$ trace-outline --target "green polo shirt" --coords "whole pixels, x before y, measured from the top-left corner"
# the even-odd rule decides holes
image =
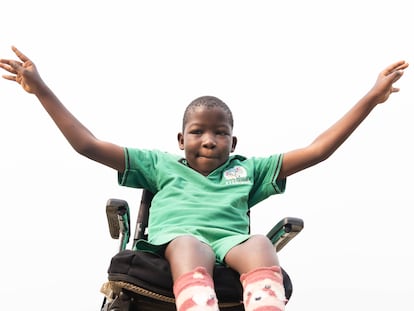
[[[247,213],[249,208],[273,194],[283,193],[285,189],[286,179],[277,180],[282,161],[282,155],[273,155],[267,158],[248,158],[238,155],[229,156],[229,160],[206,177],[187,166],[186,161],[178,156],[156,150],[148,150],[125,148],[126,170],[118,175],[118,181],[120,185],[137,188],[145,188],[155,194],[152,203],[149,221],[148,242],[152,245],[164,245],[179,235],[192,235],[211,246],[216,253],[218,260],[222,261],[225,255],[230,248],[246,240],[249,236],[249,218]],[[144,243],[142,248],[148,250],[148,244]]]

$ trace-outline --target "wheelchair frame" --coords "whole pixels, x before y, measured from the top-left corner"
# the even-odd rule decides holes
[[[150,260],[159,260],[163,266],[167,265],[166,260],[144,252],[133,251],[138,240],[147,238],[148,218],[153,194],[147,190],[143,189],[135,227],[132,246],[130,250],[126,249],[131,236],[130,210],[127,202],[119,199],[108,199],[106,206],[106,211],[109,229],[111,237],[119,240],[119,252],[112,259],[108,274],[108,282],[102,286],[101,292],[105,294],[100,311],[163,311],[176,310],[172,289],[160,289],[150,285],[150,281],[144,282],[138,281],[126,272],[114,271],[111,267],[114,263],[114,259],[120,256],[130,264],[133,258],[153,256]],[[304,228],[303,219],[291,217],[284,217],[269,232],[267,236],[275,246],[275,251],[278,252]],[[220,309],[228,311],[240,311],[245,310],[240,298],[242,292],[237,272],[223,266],[218,265],[215,269],[213,279],[221,278],[223,282],[236,282],[237,289],[216,289],[218,298],[220,298],[220,290],[226,293],[230,290],[237,291],[234,295],[234,301],[219,302]],[[284,270],[284,284],[288,300],[292,293],[291,280]],[[164,266],[164,270],[169,269]]]

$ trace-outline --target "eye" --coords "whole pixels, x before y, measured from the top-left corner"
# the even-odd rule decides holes
[[[193,129],[189,131],[190,134],[199,135],[203,133],[204,132],[200,129]]]
[[[227,136],[231,134],[227,131],[225,130],[224,130],[220,130],[216,132],[216,135],[223,136]]]

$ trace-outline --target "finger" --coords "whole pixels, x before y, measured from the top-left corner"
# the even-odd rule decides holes
[[[388,75],[398,70],[402,70],[408,67],[408,63],[407,63],[403,60],[396,62],[390,65],[384,69],[382,73],[385,75]]]
[[[17,74],[16,70],[11,66],[11,63],[14,61],[8,60],[2,60],[4,59],[0,60],[0,68],[1,68],[11,73],[16,74]]]
[[[5,79],[13,81],[16,81],[16,76],[6,75],[1,76]]]
[[[9,67],[10,68],[5,70],[7,70],[11,73],[16,74],[16,75],[22,72],[23,68],[23,64],[17,61],[13,61],[13,60],[8,62]]]
[[[392,79],[392,83],[394,83],[400,79],[404,73],[404,71],[400,70],[396,71],[395,71],[390,74],[390,78]]]
[[[10,65],[13,61],[14,60],[5,59],[1,59],[0,62],[0,66],[5,64],[10,66]]]
[[[402,71],[408,67],[408,63],[404,62],[403,64],[398,66],[394,68],[394,71]]]
[[[402,70],[406,69],[409,65],[408,63],[404,62],[405,63],[400,66],[395,69],[397,70]]]
[[[29,61],[31,60],[18,49],[14,46],[12,46],[12,49],[14,53],[18,56],[20,60],[24,62]]]

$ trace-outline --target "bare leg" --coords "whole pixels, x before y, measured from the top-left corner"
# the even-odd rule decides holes
[[[211,247],[195,238],[191,236],[180,236],[170,242],[165,251],[165,256],[170,265],[173,279],[174,281],[179,277],[184,274],[191,271],[200,266],[204,267],[211,276],[212,276],[215,260],[215,255]]]
[[[271,311],[283,311],[286,302],[283,284],[283,279],[276,252],[273,245],[267,237],[262,235],[254,235],[244,242],[232,248],[228,253],[225,258],[226,263],[241,274],[240,278],[243,288],[243,302],[246,311],[266,310]]]
[[[268,238],[262,235],[253,235],[246,241],[230,249],[225,258],[225,263],[241,274],[248,272],[256,268],[263,267],[278,266],[279,264],[278,258],[274,247]]]
[[[173,289],[175,297],[176,307],[177,311],[198,310],[213,310],[218,311],[218,303],[214,287],[214,283],[212,277],[215,261],[215,255],[211,247],[195,238],[191,236],[181,236],[170,242],[165,251],[165,256],[170,265],[174,284]]]

